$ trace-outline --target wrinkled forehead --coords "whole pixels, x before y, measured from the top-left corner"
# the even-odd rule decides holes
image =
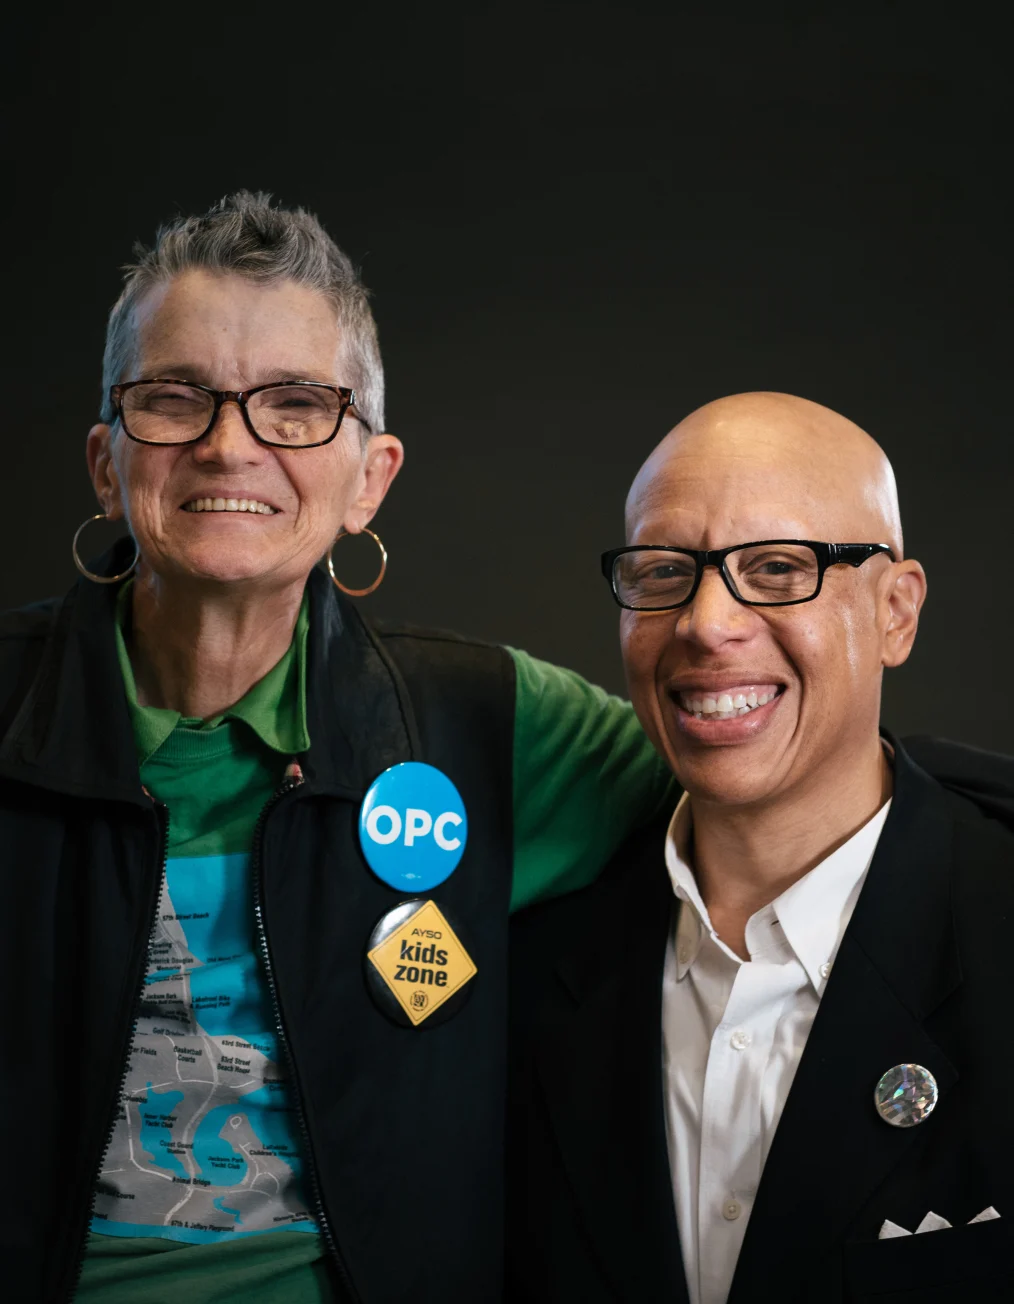
[[[767,538],[801,538],[836,542],[881,542],[886,527],[877,488],[835,456],[807,457],[804,450],[764,447],[752,450],[739,445],[722,447],[717,441],[709,446],[679,446],[650,460],[636,480],[627,502],[626,523],[628,542],[712,548]]]
[[[209,364],[232,362],[233,368],[261,368],[269,362],[302,370],[311,367],[332,369],[341,342],[335,308],[322,293],[288,279],[262,283],[237,275],[191,270],[149,289],[136,305],[133,317],[136,359],[148,367],[186,362]]]

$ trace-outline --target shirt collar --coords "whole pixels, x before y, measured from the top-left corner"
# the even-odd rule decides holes
[[[687,908],[680,909],[677,927],[676,944],[677,979],[681,980],[697,958],[706,931],[718,941],[711,924],[692,869],[689,862],[690,853],[689,848],[692,824],[688,793],[684,792],[672,816],[665,843],[665,859],[674,893]]]
[[[843,844],[772,902],[776,915],[789,944],[806,971],[815,990],[820,993],[854,909],[891,805],[889,799],[873,817]]]
[[[158,750],[178,725],[203,731],[213,729],[227,719],[241,720],[271,749],[287,756],[306,751],[310,744],[307,726],[306,695],[306,649],[309,626],[309,596],[304,595],[291,643],[280,661],[234,705],[219,715],[202,721],[187,719],[173,709],[142,706],[138,703],[135,679],[127,650],[124,630],[129,628],[132,581],[127,581],[117,596],[115,631],[117,653],[138,753],[138,761],[141,766]]]
[[[771,912],[784,933],[785,938],[818,994],[822,989],[857,900],[892,803],[888,800],[865,826],[750,920],[757,920],[762,913]],[[676,936],[677,981],[682,979],[695,962],[706,934],[736,964],[743,962],[715,933],[689,860],[692,820],[688,796],[685,792],[674,812],[666,839],[665,857],[674,893],[688,907],[680,910]]]

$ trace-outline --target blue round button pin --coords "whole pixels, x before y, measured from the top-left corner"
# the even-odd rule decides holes
[[[367,862],[378,877],[392,887],[416,893],[426,892],[446,880],[458,865],[467,842],[467,819],[464,804],[453,782],[437,768],[420,762],[404,762],[386,769],[371,785],[360,808],[359,829],[360,843]]]

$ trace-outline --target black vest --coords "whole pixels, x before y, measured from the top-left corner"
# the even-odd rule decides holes
[[[307,681],[311,749],[300,758],[305,782],[283,787],[262,819],[253,861],[262,945],[299,1109],[307,1184],[331,1253],[337,1299],[384,1304],[409,1300],[494,1301],[501,1295],[501,1253],[506,927],[512,868],[513,662],[504,650],[429,631],[372,630],[318,571],[310,578],[311,628]],[[7,997],[7,1041],[1,1059],[3,1151],[8,1178],[0,1202],[5,1278],[16,1299],[55,1301],[71,1297],[80,1263],[95,1183],[117,1103],[164,859],[164,820],[140,786],[134,743],[115,651],[113,593],[81,581],[62,603],[44,604],[0,617],[0,972]],[[405,760],[424,760],[449,775],[464,799],[470,829],[464,856],[453,875],[427,895],[454,917],[478,970],[465,1006],[444,1022],[401,1027],[380,1011],[369,994],[363,961],[376,920],[408,895],[380,883],[364,862],[358,839],[358,808],[368,786],[385,768]]]

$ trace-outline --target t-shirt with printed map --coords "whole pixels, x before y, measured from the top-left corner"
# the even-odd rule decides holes
[[[120,1109],[97,1187],[93,1218],[77,1300],[113,1304],[186,1300],[190,1304],[243,1300],[245,1304],[305,1304],[332,1299],[323,1247],[303,1185],[297,1124],[255,938],[249,853],[258,816],[279,785],[288,759],[307,749],[305,651],[309,620],[305,601],[287,655],[235,706],[214,720],[187,720],[174,711],[139,706],[123,630],[129,628],[129,584],[120,594],[117,638],[144,787],[169,810],[168,855]],[[594,878],[628,830],[652,817],[669,793],[670,780],[625,704],[565,671],[512,650],[517,680],[514,777],[515,866],[511,908],[584,885]]]

